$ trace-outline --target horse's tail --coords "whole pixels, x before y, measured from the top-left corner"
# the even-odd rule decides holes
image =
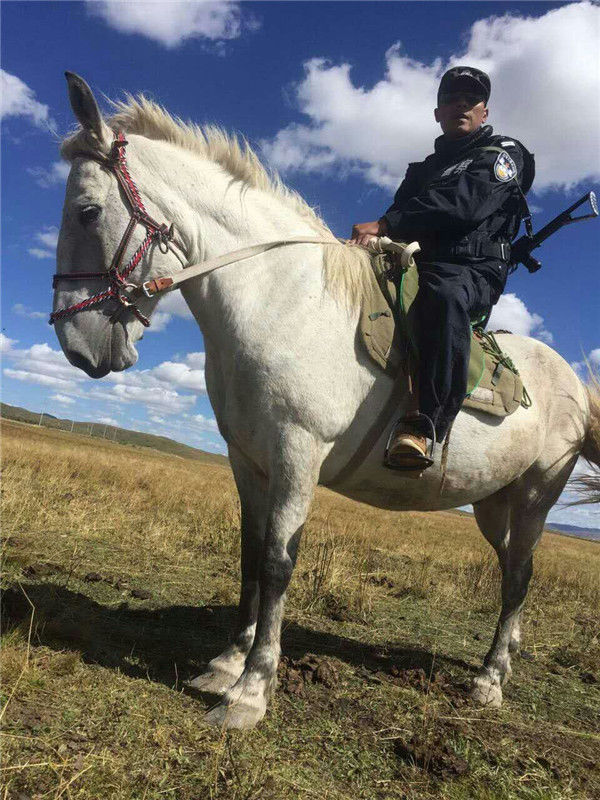
[[[589,369],[589,379],[585,387],[588,395],[589,411],[589,420],[581,454],[587,461],[592,468],[592,472],[573,479],[572,484],[580,494],[580,498],[576,504],[600,503],[600,376],[591,369]]]

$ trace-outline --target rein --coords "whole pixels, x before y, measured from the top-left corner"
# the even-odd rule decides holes
[[[108,269],[100,272],[90,272],[58,273],[53,276],[53,290],[62,281],[79,281],[106,277],[109,283],[108,288],[80,302],[51,313],[49,324],[113,298],[117,299],[123,307],[130,308],[140,322],[146,327],[150,327],[150,321],[137,307],[134,300],[142,296],[150,298],[194,277],[207,274],[223,266],[255,256],[277,247],[295,243],[339,244],[341,240],[334,239],[330,241],[317,237],[298,236],[252,245],[190,267],[174,275],[156,278],[139,285],[127,281],[128,277],[138,265],[153,241],[157,241],[161,252],[166,253],[169,249],[173,250],[174,226],[156,222],[147,212],[137,188],[128,170],[125,155],[126,139],[121,131],[115,135],[110,156],[106,158],[87,155],[112,171],[124,193],[130,209],[130,219]],[[126,265],[122,267],[123,258],[137,223],[145,226],[147,235]]]

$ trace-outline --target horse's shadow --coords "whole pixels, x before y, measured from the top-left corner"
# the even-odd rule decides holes
[[[29,624],[32,603],[34,607],[33,642],[59,650],[67,648],[79,651],[84,661],[120,671],[126,675],[160,682],[170,687],[177,687],[203,670],[209,660],[225,648],[236,617],[236,609],[231,606],[171,606],[152,609],[102,605],[83,594],[49,582],[40,582],[26,585],[27,598],[19,587],[12,587],[3,592],[3,625]],[[346,637],[307,628],[292,622],[285,622],[281,644],[284,654],[297,659],[309,652],[321,656],[333,656],[354,667],[386,671],[393,666],[405,669],[422,668],[428,675],[435,665],[456,666],[471,673],[473,667],[464,661],[441,655],[416,646],[376,646]]]

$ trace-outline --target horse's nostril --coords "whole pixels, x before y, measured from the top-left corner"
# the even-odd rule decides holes
[[[88,360],[84,357],[78,352],[70,349],[65,349],[65,355],[69,362],[74,366],[81,369],[85,369],[90,366]]]

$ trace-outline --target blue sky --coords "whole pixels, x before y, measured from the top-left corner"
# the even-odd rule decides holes
[[[187,443],[220,452],[224,450],[204,388],[202,336],[178,297],[171,296],[139,348],[139,363],[126,373],[93,382],[67,365],[48,322],[55,241],[60,220],[66,172],[58,156],[58,140],[73,124],[63,74],[65,69],[80,73],[100,96],[119,97],[123,90],[147,93],[176,115],[243,133],[271,166],[319,210],[336,235],[348,236],[353,222],[375,219],[387,208],[409,161],[426,157],[438,132],[432,113],[439,76],[453,62],[482,66],[492,77],[490,121],[496,131],[519,139],[537,154],[538,180],[530,197],[537,229],[590,188],[600,192],[599,7],[584,3],[411,2],[124,3],[2,2],[2,128],[3,397],[6,402],[77,419],[102,420],[141,430],[158,430]],[[600,338],[598,330],[600,221],[586,222],[560,232],[537,252],[545,267],[533,277],[522,268],[513,276],[491,322],[547,341],[572,364],[586,356],[600,365]],[[555,511],[552,517],[577,524],[600,523],[597,510]]]

